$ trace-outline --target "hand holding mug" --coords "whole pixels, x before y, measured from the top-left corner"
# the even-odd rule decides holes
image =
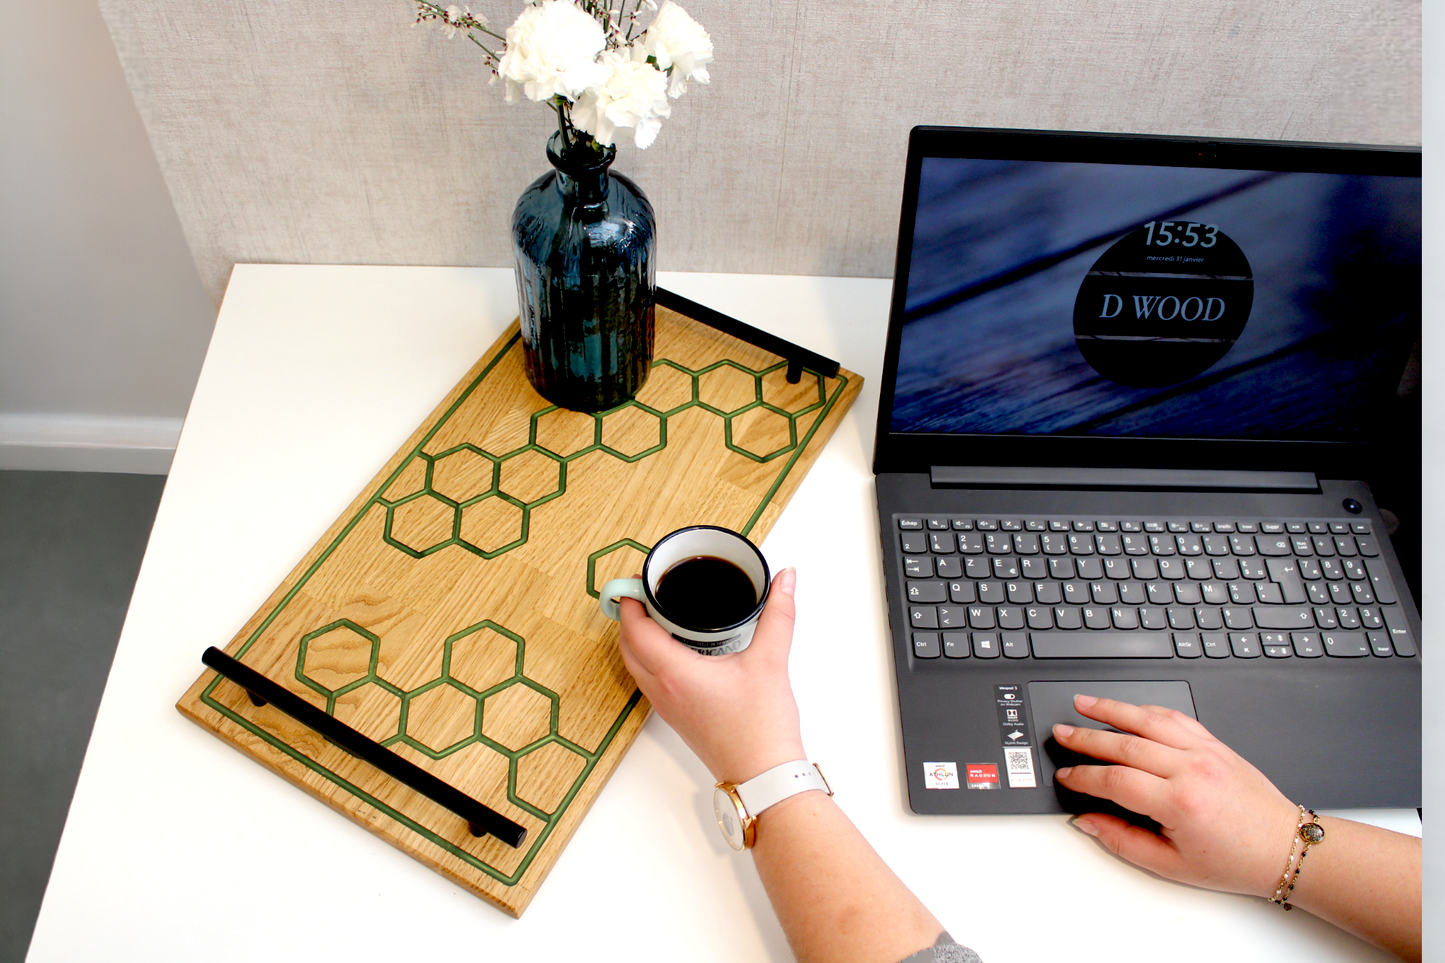
[[[789,567],[775,578],[747,650],[711,658],[681,644],[648,615],[642,604],[629,597],[622,600],[620,650],[628,669],[657,711],[699,757],[717,780],[740,783],[786,761],[808,758],[802,744],[798,711],[787,673],[794,620],[794,571]]]

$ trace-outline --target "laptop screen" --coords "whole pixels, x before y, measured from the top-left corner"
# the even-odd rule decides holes
[[[1419,177],[1087,162],[926,156],[917,161],[916,205],[906,202],[902,230],[912,246],[900,253],[901,319],[895,289],[896,367],[889,431],[896,433],[1329,441],[1362,441],[1394,394],[1419,335],[1421,195]]]

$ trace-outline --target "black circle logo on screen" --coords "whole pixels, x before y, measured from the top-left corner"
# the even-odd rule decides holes
[[[1087,362],[1103,377],[1127,387],[1149,388],[1177,384],[1204,372],[1228,353],[1245,327],[1253,304],[1253,279],[1248,261],[1237,244],[1214,225],[1188,221],[1152,221],[1119,239],[1097,260],[1081,284],[1074,307],[1074,328],[1077,347]]]

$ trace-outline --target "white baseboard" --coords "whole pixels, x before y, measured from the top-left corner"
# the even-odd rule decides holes
[[[121,417],[61,414],[0,414],[0,469],[50,471],[77,471],[166,474],[170,466],[182,426],[181,418]]]

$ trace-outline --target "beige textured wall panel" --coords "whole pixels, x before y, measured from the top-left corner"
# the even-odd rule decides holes
[[[753,5],[684,0],[717,43],[711,84],[689,90],[649,151],[622,146],[615,168],[638,181],[659,212],[660,269],[863,276],[890,276],[907,130],[922,123],[1126,131],[1330,141],[1420,143],[1420,3],[1352,0],[1020,0],[1013,2],[852,4],[796,0]],[[402,0],[323,4],[284,0],[100,0],[202,275],[217,300],[235,262],[510,265],[509,212],[524,186],[548,169],[542,149],[553,115],[537,105],[506,106],[471,44],[411,26],[411,6]],[[473,0],[472,7],[504,26],[521,10],[519,3]]]

